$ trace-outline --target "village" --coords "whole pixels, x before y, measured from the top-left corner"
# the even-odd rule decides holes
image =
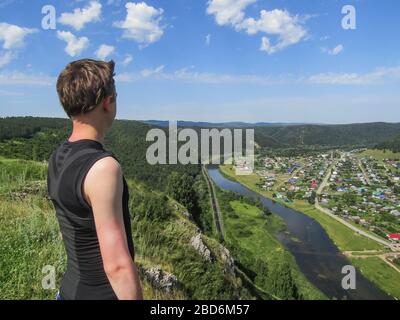
[[[370,156],[365,156],[362,150],[343,151],[337,150],[305,156],[285,157],[269,155],[259,159],[256,172],[260,178],[258,187],[269,194],[274,198],[290,203],[297,199],[308,201],[312,206],[317,202],[320,207],[358,227],[396,244],[400,243],[400,162],[389,159],[378,160]]]

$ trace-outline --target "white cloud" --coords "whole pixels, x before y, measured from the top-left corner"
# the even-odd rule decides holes
[[[59,23],[73,27],[77,31],[81,30],[87,23],[100,21],[101,13],[102,6],[100,2],[96,1],[91,1],[89,5],[83,9],[79,8],[74,9],[74,13],[62,13],[60,18],[58,19]]]
[[[382,84],[394,80],[400,80],[400,66],[393,67],[379,68],[374,71],[367,73],[362,74],[358,73],[323,73],[311,76],[305,81],[313,84],[336,85],[371,85]]]
[[[244,9],[251,4],[256,2],[258,0],[209,0],[208,2],[207,13],[210,15],[214,15],[216,20],[217,24],[222,26],[225,25],[230,25],[235,26],[243,20],[244,16]]]
[[[17,96],[22,96],[25,94],[22,92],[17,92],[5,90],[0,90],[0,96],[14,97]]]
[[[59,39],[64,41],[68,43],[65,49],[65,52],[69,55],[73,57],[79,55],[88,47],[89,43],[89,39],[86,37],[82,37],[78,38],[70,32],[64,31],[57,31],[57,35]]]
[[[110,46],[105,44],[101,44],[98,49],[95,53],[97,57],[101,60],[104,60],[109,56],[115,51],[115,47],[114,46]]]
[[[260,33],[266,34],[267,36],[262,37],[260,50],[267,52],[268,54],[272,54],[287,47],[295,44],[299,42],[307,36],[307,32],[303,25],[306,20],[312,17],[311,15],[300,17],[297,15],[292,15],[286,10],[275,9],[270,11],[264,10],[260,10],[260,17],[256,19],[252,17],[246,18],[244,12],[245,8],[257,0],[211,0],[208,2],[207,13],[215,16],[216,23],[219,25],[230,25],[237,31],[244,31],[251,36]],[[272,45],[269,35],[277,37],[276,43]]]
[[[3,49],[12,49],[20,47],[24,45],[24,40],[27,35],[37,32],[37,30],[35,29],[25,28],[10,24],[6,23],[0,23],[0,39],[3,43]]]
[[[307,32],[302,25],[302,20],[296,15],[291,15],[288,11],[284,10],[275,9],[270,11],[265,10],[261,10],[259,19],[249,18],[244,19],[243,21],[235,26],[235,30],[245,30],[250,36],[260,32],[269,35],[273,35],[278,37],[278,41],[275,45],[271,45],[270,40],[266,37],[262,37],[262,44],[260,50],[265,51],[269,54],[272,54],[289,46],[297,43],[307,36]]]
[[[129,54],[126,54],[124,59],[122,63],[124,66],[128,66],[133,60],[133,56]]]
[[[140,72],[141,76],[145,78],[147,78],[153,76],[162,74],[163,71],[165,66],[164,65],[160,65],[160,66],[154,69],[145,69]]]
[[[14,57],[13,53],[10,51],[6,51],[0,54],[0,68],[10,63],[11,61]]]
[[[4,73],[0,73],[0,85],[22,85],[45,86],[50,86],[54,84],[55,80],[54,78],[41,74],[36,75],[30,74],[25,74],[21,72],[15,71],[14,72]]]
[[[123,21],[114,22],[114,26],[119,28],[124,29],[123,38],[131,39],[145,46],[158,41],[164,33],[163,28],[160,24],[164,12],[162,8],[158,9],[148,5],[144,2],[136,3],[129,2],[126,4],[127,14],[126,19]]]
[[[130,73],[118,73],[114,78],[116,82],[132,82],[136,80],[138,80],[138,78],[134,75]]]
[[[239,84],[243,83],[250,84],[277,84],[286,80],[282,77],[278,76],[276,77],[252,75],[237,75],[221,74],[206,72],[199,72],[191,70],[193,67],[182,68],[173,72],[164,72],[166,66],[162,65],[156,68],[145,69],[137,73],[123,73],[116,76],[116,80],[122,82],[132,82],[150,78],[158,80],[179,81],[194,83],[223,84]]]
[[[326,47],[321,48],[321,51],[325,53],[328,53],[330,55],[337,55],[341,53],[344,49],[344,46],[341,44],[340,44],[335,47],[336,48],[331,49],[325,48]]]
[[[287,74],[270,75],[238,74],[221,74],[209,72],[202,72],[194,71],[192,67],[183,68],[172,72],[165,72],[165,67],[162,65],[153,69],[145,69],[138,73],[125,73],[117,75],[116,79],[121,82],[131,82],[151,78],[156,80],[181,81],[191,83],[222,84],[285,85],[308,85],[312,84],[323,85],[375,85],[393,82],[400,80],[400,66],[383,68],[379,68],[371,72],[361,74],[355,73],[324,73],[306,76]]]

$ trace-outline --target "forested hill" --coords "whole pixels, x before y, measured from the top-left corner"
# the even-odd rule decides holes
[[[374,146],[378,145],[382,148],[399,150],[400,123],[381,123],[374,123],[337,125],[290,125],[280,124],[272,125],[267,123],[263,126],[259,124],[254,126],[256,143],[262,147],[277,148],[308,146],[342,147],[347,146]],[[15,117],[11,118],[0,118],[0,150],[3,155],[17,155],[21,158],[39,160],[47,160],[54,147],[67,137],[71,129],[71,122],[67,119],[28,117]],[[166,173],[171,171],[171,167],[163,165],[157,166],[150,166],[145,159],[146,151],[150,143],[145,141],[146,132],[155,126],[140,121],[124,120],[117,120],[110,131],[106,138],[105,145],[118,156],[125,166],[128,176],[159,185],[163,182]],[[226,123],[227,127],[251,128],[252,124],[240,123],[240,127],[232,123]],[[198,171],[193,166],[176,166],[176,170]],[[189,122],[184,122],[180,124],[183,128],[188,126]],[[204,127],[212,127],[212,123],[204,123]],[[194,123],[192,127],[199,131],[199,126]],[[165,123],[160,123],[160,127],[166,130]],[[24,144],[27,139],[31,139],[30,144]],[[221,124],[217,128],[222,128]]]
[[[150,165],[146,160],[146,151],[148,147],[152,142],[146,142],[146,134],[150,129],[155,127],[137,121],[125,120],[116,120],[105,139],[105,147],[116,155],[121,162],[126,177],[144,182],[149,185],[157,189],[165,189],[167,178],[172,171],[180,173],[186,173],[190,176],[195,177],[199,172],[200,168],[195,165]],[[7,158],[16,158],[30,160],[48,160],[53,150],[64,140],[68,137],[71,131],[71,122],[69,119],[26,117],[16,117],[12,118],[0,118],[0,155]]]
[[[336,125],[313,124],[275,123],[259,122],[254,124],[242,122],[215,123],[205,122],[178,121],[178,126],[182,127],[201,128],[239,128],[243,129],[250,128],[255,128],[255,140],[260,147],[279,148],[306,146],[372,146],[392,138],[397,135],[400,135],[400,123],[381,123],[383,122]],[[168,127],[168,121],[148,120],[143,123],[155,125],[162,127]]]
[[[265,147],[275,147],[276,145],[293,147],[294,146],[308,146],[312,145],[329,146],[372,146],[392,138],[400,133],[400,123],[366,123],[364,124],[326,125],[302,125],[288,126],[266,127],[256,127],[255,132],[255,139],[258,144]]]
[[[386,149],[394,152],[400,152],[400,135],[397,135],[397,136],[391,139],[377,145],[378,150],[379,149],[386,150]]]

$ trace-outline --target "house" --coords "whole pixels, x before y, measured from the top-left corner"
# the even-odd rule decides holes
[[[396,233],[398,234],[389,234],[387,235],[388,239],[395,242],[399,242],[400,240],[400,234]]]
[[[314,189],[313,190],[317,189],[318,185],[317,181],[315,180],[313,180],[311,184],[310,189]]]

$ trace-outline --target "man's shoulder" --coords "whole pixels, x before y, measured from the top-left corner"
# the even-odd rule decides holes
[[[91,167],[88,173],[88,174],[95,175],[105,176],[114,175],[119,175],[123,172],[122,171],[120,164],[117,159],[113,157],[114,156],[110,154],[106,154],[101,158],[94,163]]]

